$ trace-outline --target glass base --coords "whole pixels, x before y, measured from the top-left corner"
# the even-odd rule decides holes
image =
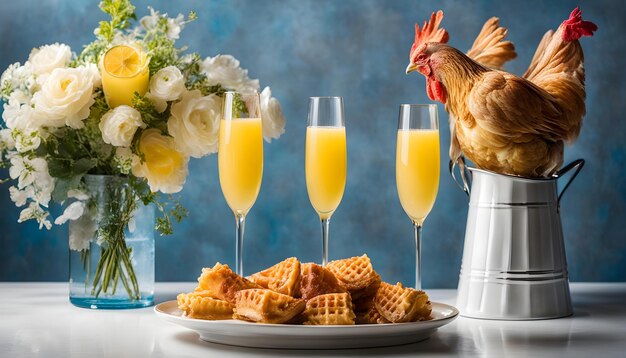
[[[154,296],[150,296],[137,300],[119,298],[105,298],[107,299],[90,297],[70,297],[70,301],[74,306],[91,309],[131,309],[148,307],[154,305]]]

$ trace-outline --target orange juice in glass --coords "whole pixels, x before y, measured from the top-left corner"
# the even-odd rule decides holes
[[[118,45],[108,50],[102,57],[100,63],[100,70],[105,98],[110,107],[114,108],[120,105],[126,105],[131,106],[133,97],[135,92],[143,95],[147,92],[149,84],[149,59],[146,53],[137,47],[124,45]]]
[[[307,190],[311,204],[318,214],[321,222],[322,232],[322,265],[326,265],[328,261],[328,243],[330,218],[337,208],[343,196],[346,181],[347,163],[346,134],[343,109],[343,99],[339,97],[310,97],[309,102],[305,150],[305,169]]]
[[[225,92],[222,108],[222,117],[220,122],[218,154],[219,179],[223,194],[236,219],[236,273],[243,277],[243,240],[246,216],[257,199],[261,185],[263,170],[263,146],[262,125],[259,94],[255,92],[249,93]]]
[[[440,158],[438,120],[437,106],[433,104],[421,105],[402,104],[400,108],[397,137],[396,160],[396,178],[398,194],[402,207],[413,223],[416,249],[415,282],[415,289],[421,289],[421,236],[423,223],[433,207],[438,192],[440,171]]]

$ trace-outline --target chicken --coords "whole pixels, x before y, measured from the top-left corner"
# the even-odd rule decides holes
[[[478,167],[500,173],[530,177],[548,177],[562,166],[564,142],[572,143],[579,135],[585,110],[583,52],[578,39],[582,36],[591,36],[597,29],[596,25],[588,21],[583,21],[581,12],[577,7],[555,32],[549,30],[543,37],[526,73],[521,77],[505,72],[501,68],[504,63],[516,56],[513,44],[504,40],[507,31],[499,26],[497,17],[488,20],[471,49],[466,54],[446,44],[448,37],[446,30],[438,28],[443,16],[442,11],[432,15],[430,21],[424,24],[421,31],[417,25],[415,39],[410,55],[410,63],[405,72],[418,71],[426,77],[426,87],[429,98],[444,103],[450,119],[451,136],[450,156],[453,164],[465,156]]]

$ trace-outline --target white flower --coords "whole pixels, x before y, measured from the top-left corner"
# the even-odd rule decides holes
[[[76,189],[70,189],[67,194],[68,198],[73,198],[75,199],[85,201],[83,200],[87,200],[91,197],[88,194],[80,190]]]
[[[51,45],[45,45],[39,48],[36,48],[31,51],[28,61],[30,64],[35,75],[39,76],[51,73],[54,69],[66,67],[69,63],[71,59],[71,50],[69,46],[64,44],[55,43]]]
[[[24,189],[29,186],[32,186],[34,194],[32,197],[39,205],[47,206],[51,198],[52,191],[54,190],[54,178],[51,177],[48,171],[48,165],[46,160],[38,157],[31,159],[17,155],[10,159],[11,165],[9,169],[9,174],[12,179],[18,179],[18,189]]]
[[[189,158],[185,155],[177,150],[173,138],[162,134],[158,129],[153,128],[143,131],[139,143],[139,150],[143,156],[144,161],[136,164],[132,170],[134,176],[146,178],[152,192],[160,191],[167,194],[179,192],[182,188],[186,179],[188,172],[188,164]]]
[[[0,153],[4,150],[10,150],[14,149],[15,145],[15,143],[12,137],[11,130],[12,129],[6,129],[6,128],[0,130]]]
[[[263,137],[269,144],[272,139],[277,139],[285,132],[285,119],[280,104],[277,99],[271,96],[271,88],[266,86],[260,95],[260,104],[262,116],[262,125]]]
[[[160,17],[160,16],[159,12],[154,10],[152,7],[148,7],[150,14],[141,18],[139,21],[142,26],[147,30],[152,30],[157,24]]]
[[[69,239],[69,246],[71,250],[80,251],[87,249],[94,238],[97,230],[96,222],[93,213],[85,208],[83,208],[83,214],[76,219],[70,222]]]
[[[166,34],[169,39],[179,39],[179,35],[184,25],[184,17],[181,13],[175,18],[168,18],[167,21],[167,30]]]
[[[141,115],[137,110],[132,107],[125,105],[121,105],[110,110],[102,116],[99,126],[104,142],[119,147],[127,147],[131,145],[134,136],[138,128],[145,128],[146,124],[142,122]]]
[[[69,220],[73,221],[79,219],[83,215],[85,207],[85,203],[81,201],[75,201],[66,208],[61,216],[57,217],[54,222],[57,225],[62,225]]]
[[[194,90],[184,94],[182,100],[174,104],[171,109],[171,116],[168,121],[167,125],[169,134],[173,137],[177,148],[182,152],[192,157],[199,158],[208,154],[217,152],[219,135],[219,124],[221,108],[221,102],[220,98],[212,94],[208,96],[202,96],[199,90]]]
[[[84,127],[83,120],[88,117],[91,105],[96,101],[93,98],[93,90],[100,82],[100,78],[93,66],[81,66],[76,68],[58,68],[52,71],[44,83],[41,90],[34,94],[33,100],[36,119],[39,125],[50,127],[61,127],[66,125],[76,129]]]
[[[41,139],[38,130],[26,130],[14,129],[12,132],[12,137],[14,140],[15,149],[20,153],[24,153],[32,151],[38,149],[41,143]]]
[[[5,70],[0,78],[0,85],[4,91],[8,91],[13,96],[17,91],[21,92],[20,97],[25,97],[30,98],[36,87],[37,83],[30,64],[27,61],[24,65],[20,65],[20,63],[16,63],[12,64]],[[23,101],[20,103],[25,103],[29,101]],[[4,96],[6,101],[8,97]]]
[[[45,211],[35,202],[31,202],[28,207],[22,210],[18,219],[18,224],[28,220],[36,219],[39,224],[39,230],[46,226],[46,229],[50,229],[52,225],[49,220],[47,220],[49,213]]]
[[[161,18],[167,18],[167,24],[166,32],[166,36],[170,39],[178,39],[181,31],[185,24],[184,17],[181,13],[175,18],[168,18],[167,17],[167,14],[161,14],[157,11],[155,11],[152,7],[148,7],[150,11],[150,15],[142,17],[139,21],[143,28],[149,31],[154,29],[158,23]]]
[[[168,66],[155,73],[150,80],[149,89],[150,98],[161,113],[166,108],[166,101],[173,101],[179,99],[182,94],[185,90],[185,80],[180,70],[175,66]]]
[[[24,98],[24,93],[18,90],[10,94],[12,95],[8,98],[8,102],[3,105],[4,110],[2,116],[7,128],[13,129],[20,128],[18,129],[35,128],[36,126],[33,108],[31,107],[29,98]]]
[[[250,92],[259,89],[259,81],[256,79],[250,79],[248,76],[248,71],[240,67],[240,63],[237,59],[230,55],[218,55],[212,58],[208,56],[202,63],[202,69],[207,77],[208,83],[210,85],[214,85],[221,84],[223,88],[234,90],[240,92]]]
[[[115,151],[114,159],[118,169],[119,169],[122,174],[127,174],[131,173],[133,167],[140,164],[140,158],[132,152],[131,148],[119,147]]]
[[[32,186],[27,186],[24,190],[20,190],[12,185],[9,189],[10,198],[15,204],[18,207],[24,206],[26,204],[27,200],[34,197],[34,190]]]

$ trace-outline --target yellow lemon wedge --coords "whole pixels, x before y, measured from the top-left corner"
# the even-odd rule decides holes
[[[103,59],[103,66],[105,71],[114,76],[121,77],[132,77],[136,75],[145,68],[146,60],[146,56],[137,49],[126,45],[119,45],[114,47],[113,47],[106,52]]]

